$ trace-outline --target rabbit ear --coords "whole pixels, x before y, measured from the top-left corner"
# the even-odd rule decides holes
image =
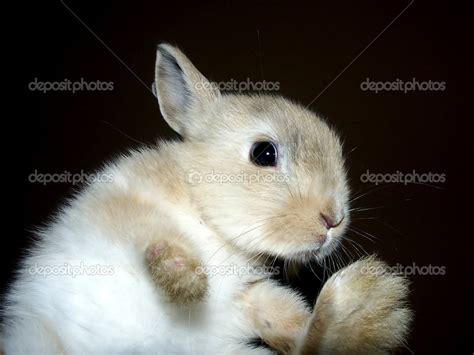
[[[220,96],[218,89],[213,86],[194,66],[184,54],[178,49],[168,44],[161,44],[158,46],[155,73],[154,91],[159,103],[161,112],[165,119],[172,129],[182,136],[186,137],[186,133],[194,126],[198,126],[200,122],[191,122],[198,119],[199,115],[192,116],[187,113],[193,110],[198,110],[210,104]]]

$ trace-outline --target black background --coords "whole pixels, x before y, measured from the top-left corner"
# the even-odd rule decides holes
[[[467,84],[472,74],[468,51],[472,44],[469,10],[444,3],[409,1],[322,2],[306,3],[267,1],[243,2],[231,1],[186,3],[182,2],[119,3],[67,1],[65,5],[55,1],[27,6],[15,26],[21,49],[13,58],[19,58],[21,82],[17,120],[21,125],[25,154],[23,158],[23,225],[7,238],[8,248],[2,248],[2,287],[11,280],[11,272],[31,237],[31,230],[45,221],[75,189],[69,184],[37,184],[28,182],[30,173],[92,172],[104,162],[139,144],[176,136],[162,119],[155,99],[149,91],[153,78],[156,45],[163,40],[177,44],[206,76],[215,81],[243,80],[280,82],[281,94],[307,104],[320,95],[310,107],[334,123],[344,139],[354,197],[369,192],[354,202],[354,207],[382,207],[353,215],[353,226],[378,238],[374,243],[353,232],[348,235],[370,252],[375,252],[392,264],[445,266],[446,275],[411,275],[412,287],[411,301],[416,313],[414,328],[404,353],[473,353],[471,257],[473,232],[468,231],[470,208],[462,185],[468,181],[471,159],[463,155],[471,141],[460,138],[460,121],[473,119],[467,108],[473,92]],[[375,173],[412,172],[446,174],[446,183],[423,185],[386,184],[378,188],[361,182],[360,176],[368,170]],[[363,91],[360,86],[368,77],[372,81],[418,80],[446,82],[446,91],[380,92]],[[54,92],[44,93],[28,90],[28,84],[36,78],[40,81],[113,81],[113,91]],[[307,275],[303,282],[305,289],[312,289],[312,279]],[[96,39],[81,21],[101,39]],[[359,57],[358,54],[376,39]],[[405,8],[404,12],[388,26]]]

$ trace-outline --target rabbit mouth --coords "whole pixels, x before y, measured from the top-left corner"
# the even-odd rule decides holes
[[[338,244],[337,241],[326,239],[324,242],[311,244],[304,248],[300,250],[290,251],[278,253],[278,259],[284,261],[289,262],[293,262],[303,264],[314,261],[318,262],[322,260],[329,255],[336,249]]]
[[[322,244],[317,246],[317,247],[295,253],[295,255],[290,257],[290,259],[295,260],[299,260],[304,263],[306,262],[315,261],[321,260],[329,254],[332,247],[329,245],[332,243],[326,240]]]
[[[314,248],[307,248],[307,249],[286,254],[282,253],[275,255],[269,253],[262,256],[261,260],[264,264],[268,264],[272,266],[272,267],[279,266],[279,270],[285,270],[291,265],[297,266],[310,265],[313,263],[320,265],[322,265],[322,261],[336,249],[338,243],[330,243],[326,246],[322,247],[322,246]],[[288,271],[283,271],[284,275]]]

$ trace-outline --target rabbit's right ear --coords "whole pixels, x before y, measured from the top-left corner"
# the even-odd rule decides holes
[[[165,119],[172,129],[185,138],[188,133],[192,132],[194,127],[198,128],[202,122],[199,122],[199,114],[193,116],[192,111],[198,111],[216,100],[220,95],[219,90],[212,85],[194,66],[184,54],[178,49],[168,44],[159,44],[157,53],[155,72],[154,92],[159,102],[161,112]]]

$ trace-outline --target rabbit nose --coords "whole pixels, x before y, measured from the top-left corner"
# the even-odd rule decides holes
[[[342,216],[337,222],[335,216],[329,214],[321,213],[320,214],[321,220],[326,229],[334,228],[341,224],[344,218],[344,216]]]

